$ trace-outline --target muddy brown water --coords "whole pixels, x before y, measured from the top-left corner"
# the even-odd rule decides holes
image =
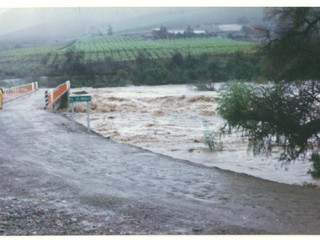
[[[216,141],[221,141],[220,147],[214,151],[210,151],[207,144],[212,138],[212,134],[208,134],[206,139],[204,135],[212,131],[218,133],[220,128],[225,124],[223,120],[216,112],[217,105],[216,100],[219,95],[219,91],[198,91],[191,85],[164,85],[160,86],[133,86],[110,88],[90,88],[72,89],[81,91],[85,90],[92,94],[91,113],[91,128],[100,134],[111,139],[116,142],[129,144],[171,157],[189,161],[210,167],[216,167],[234,172],[243,173],[264,179],[288,184],[303,185],[310,184],[320,186],[320,180],[313,178],[308,172],[312,167],[308,154],[304,157],[285,165],[278,160],[282,150],[275,148],[269,156],[262,154],[256,155],[248,150],[248,142],[240,131],[234,131],[219,138],[218,134],[214,135]],[[77,113],[75,119],[79,123],[87,125],[86,103],[76,103],[76,109]],[[217,83],[215,88],[222,85]]]
[[[43,110],[44,90],[39,90],[37,93],[6,105],[0,113],[0,127],[1,137],[0,148],[1,198],[13,197],[26,201],[40,202],[46,199],[42,204],[47,204],[56,209],[62,208],[88,217],[88,221],[98,226],[113,225],[119,234],[320,234],[320,189],[282,184],[185,161],[158,154],[132,146],[113,142],[95,133],[87,133],[86,128],[78,124],[73,125],[72,121],[66,117]]]

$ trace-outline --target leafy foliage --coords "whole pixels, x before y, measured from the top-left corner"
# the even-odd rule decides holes
[[[285,80],[319,79],[320,71],[319,65],[320,61],[320,8],[312,7],[298,7],[294,8],[267,8],[265,12],[265,18],[268,26],[265,30],[265,40],[262,52],[265,57],[264,60],[263,69],[267,76],[275,80]]]
[[[249,140],[249,146],[255,154],[263,152],[269,154],[275,146],[283,149],[279,160],[291,161],[314,151],[318,151],[320,144],[320,70],[319,66],[320,60],[320,8],[268,8],[265,12],[266,21],[268,28],[265,29],[265,41],[259,52],[262,56],[261,73],[274,81],[267,85],[254,85],[239,83],[234,83],[229,86],[227,91],[223,92],[220,97],[218,111],[225,120],[230,129],[240,129]]]
[[[220,139],[221,139],[220,133],[216,132],[218,131],[210,130],[207,122],[204,122],[204,128],[205,126],[204,135],[204,141],[207,146],[208,146],[211,151],[222,151],[223,147],[223,145]]]
[[[320,178],[320,154],[318,153],[313,153],[311,156],[310,162],[311,160],[313,169],[311,170],[309,170],[309,172],[312,176],[312,177],[316,178]]]
[[[253,54],[249,55],[239,51],[237,51],[229,61],[226,67],[226,68],[227,73],[228,71],[229,79],[233,79],[252,80],[256,78],[257,78],[260,73],[259,70],[260,65],[258,64],[259,60],[258,56]]]
[[[227,125],[230,129],[235,128],[242,130],[244,134],[249,140],[249,146],[256,154],[261,152],[269,154],[274,147],[281,147],[283,151],[280,160],[292,160],[305,153],[309,150],[318,149],[320,146],[320,114],[318,93],[320,92],[320,83],[315,81],[309,81],[307,82],[291,84],[282,82],[278,84],[264,85],[257,86],[241,83],[233,83],[229,85],[226,91],[221,93],[218,103],[219,105],[217,109],[218,113],[227,121]]]

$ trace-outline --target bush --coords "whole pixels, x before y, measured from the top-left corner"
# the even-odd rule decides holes
[[[228,59],[225,71],[226,71],[228,76],[226,77],[229,79],[240,79],[248,81],[250,81],[256,78],[260,75],[259,69],[260,63],[259,57],[255,55],[249,54],[247,54],[243,52],[236,52]]]
[[[310,173],[312,177],[316,178],[320,178],[320,154],[318,153],[313,153],[310,160],[313,164],[312,165],[313,169],[308,171],[309,175]]]
[[[213,83],[208,81],[199,81],[193,85],[197,86],[196,87],[198,91],[216,91],[215,87]]]
[[[212,82],[217,82],[226,81],[228,78],[228,73],[225,68],[225,63],[223,62],[225,61],[212,59],[213,60],[209,61],[207,68],[208,73],[208,77],[210,78]]]
[[[205,143],[209,148],[212,151],[222,151],[223,147],[222,143],[220,140],[220,134],[217,132],[208,128],[208,126],[207,122],[204,122],[204,128],[205,126],[204,135],[204,139]]]
[[[266,85],[257,85],[241,83],[231,83],[225,91],[221,91],[217,101],[218,103],[216,110],[219,115],[226,120],[225,128],[240,130],[248,140],[249,148],[255,154],[263,153],[270,155],[275,147],[282,148],[279,160],[284,161],[289,161],[294,160],[313,149],[319,149],[319,141],[318,136],[320,131],[319,118],[319,108],[317,100],[317,96],[320,83],[316,81],[303,81],[290,83],[284,82]],[[314,155],[312,159],[318,159]]]

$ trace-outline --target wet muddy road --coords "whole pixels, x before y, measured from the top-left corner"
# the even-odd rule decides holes
[[[80,125],[73,125],[72,121],[58,114],[54,114],[43,110],[44,100],[44,91],[40,90],[37,94],[6,104],[0,115],[0,191],[0,235],[31,234],[216,234],[320,234],[320,190],[311,188],[286,185],[200,165],[157,154],[132,146],[115,143],[95,133],[87,133],[86,128]]]

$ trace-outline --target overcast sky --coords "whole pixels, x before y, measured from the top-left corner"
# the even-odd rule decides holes
[[[9,10],[5,8],[4,8],[0,8],[0,14],[1,14],[5,12]]]
[[[129,7],[134,6],[150,6],[154,7],[161,6],[191,6],[195,7],[197,6],[201,7],[202,6],[258,6],[262,7],[267,6],[320,6],[320,0],[266,0],[262,1],[246,0],[220,0],[216,1],[208,0],[174,0],[176,1],[168,0],[154,0],[150,1],[146,0],[116,0],[118,1],[110,0],[57,0],[53,1],[35,0],[11,0],[9,1],[0,1],[0,8],[35,7],[99,7],[105,6],[118,7],[125,6]]]

